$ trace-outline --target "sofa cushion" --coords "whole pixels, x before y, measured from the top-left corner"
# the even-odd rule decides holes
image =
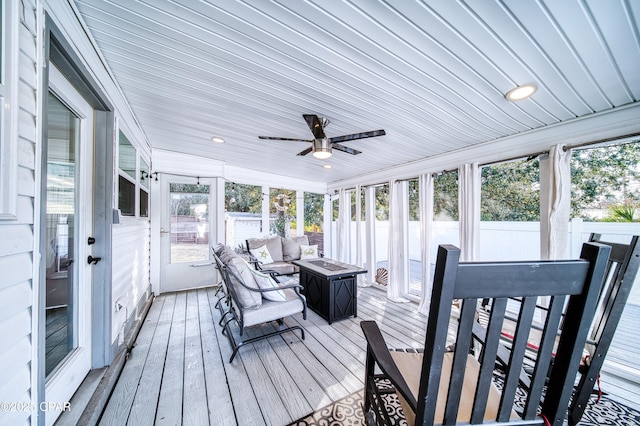
[[[257,288],[257,285],[253,276],[252,269],[248,263],[239,256],[236,256],[231,258],[228,264],[229,269],[248,287],[253,288]],[[262,303],[262,296],[260,292],[256,291],[252,291],[238,283],[234,282],[232,278],[233,289],[240,304],[245,308],[252,309],[256,309],[260,307]]]
[[[251,254],[262,264],[270,264],[274,262],[274,261],[267,246],[264,245],[250,250]]]
[[[257,248],[266,245],[272,258],[274,262],[282,262],[283,260],[282,244],[280,236],[272,236],[274,237],[260,238],[252,238],[247,240],[248,248],[249,250]]]
[[[299,296],[291,289],[285,289],[284,291],[287,300],[283,302],[277,302],[269,300],[264,300],[260,309],[247,311],[245,312],[243,318],[245,328],[246,327],[266,322],[271,321],[275,318],[282,318],[302,312],[304,308],[304,305],[300,297],[304,298],[304,296]]]
[[[307,259],[318,258],[318,246],[317,244],[315,245],[301,245],[300,248],[300,259]]]
[[[308,237],[305,235],[301,236],[283,238],[282,241],[283,261],[289,261],[296,260],[300,259],[300,249],[301,245],[309,245]]]
[[[288,262],[275,262],[264,266],[263,270],[272,271],[279,275],[288,275],[296,273],[299,271],[298,267]]]
[[[279,288],[278,284],[270,275],[262,273],[256,270],[252,270],[253,276],[254,274],[254,279],[259,288],[267,290]],[[261,294],[264,299],[275,301],[287,301],[286,296],[283,290],[275,290],[271,291],[261,292]]]

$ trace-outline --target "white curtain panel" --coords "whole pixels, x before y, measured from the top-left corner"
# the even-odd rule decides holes
[[[419,177],[419,200],[421,255],[421,269],[422,291],[421,300],[418,308],[418,312],[424,315],[428,315],[432,291],[431,270],[431,243],[432,235],[434,203],[433,190],[433,176],[430,174],[424,174]]]
[[[351,217],[350,192],[340,188],[338,203],[339,201],[338,224],[337,223],[338,231],[338,260],[346,263],[350,263],[350,255],[349,250],[350,246],[349,242],[350,236],[350,215]]]
[[[463,164],[459,169],[458,177],[459,181],[459,217],[461,261],[471,261],[476,259],[477,249],[479,242],[480,212],[481,172],[478,163]]]
[[[556,145],[551,148],[547,159],[541,159],[540,173],[546,173],[546,177],[541,176],[541,181],[546,180],[548,192],[541,194],[541,198],[546,197],[541,202],[541,234],[541,246],[541,258],[546,259],[563,259],[567,257],[569,240],[570,207],[571,189],[571,174],[570,170],[571,150],[565,151],[564,145]]]
[[[407,185],[406,181],[400,181],[392,180],[389,184],[389,247],[388,252],[389,270],[387,290],[387,296],[390,300],[398,302],[407,302],[408,300],[403,297],[405,289],[409,286],[406,281],[405,266],[405,243],[406,239],[405,230],[405,200],[407,196]]]

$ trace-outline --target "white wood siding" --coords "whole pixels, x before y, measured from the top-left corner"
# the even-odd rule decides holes
[[[112,307],[113,311],[111,343],[119,343],[126,331],[124,328],[131,316],[137,314],[136,310],[141,298],[145,296],[150,284],[150,258],[149,254],[150,240],[150,220],[124,218],[122,223],[113,226],[112,239],[113,254],[112,275]],[[118,302],[123,307],[116,311],[116,303]]]
[[[32,344],[35,340],[32,335],[33,321],[32,313],[35,297],[34,264],[39,257],[34,253],[35,241],[34,231],[36,180],[36,153],[38,113],[37,92],[39,78],[37,74],[37,23],[34,4],[25,0],[20,7],[20,22],[18,26],[19,62],[18,99],[17,184],[17,220],[0,221],[0,270],[2,274],[0,281],[0,335],[2,339],[0,346],[0,402],[32,403],[32,383],[35,366],[31,358],[34,348]],[[0,424],[29,424],[32,412],[28,410],[0,411]]]

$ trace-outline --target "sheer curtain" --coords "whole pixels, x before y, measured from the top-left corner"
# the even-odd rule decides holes
[[[559,259],[566,258],[568,252],[570,211],[571,183],[570,163],[571,153],[565,150],[563,145],[554,145],[547,156],[541,157],[540,161],[541,205],[541,222],[540,226],[541,236],[541,259]]]
[[[431,250],[430,252],[433,221],[433,207],[434,203],[433,192],[433,176],[430,174],[424,174],[419,177],[420,232],[421,250],[421,273],[422,291],[421,300],[418,308],[418,312],[424,315],[428,315],[432,290],[431,271]]]
[[[407,218],[406,205],[408,183],[405,181],[400,181],[392,180],[389,184],[389,247],[388,251],[389,269],[389,273],[387,291],[387,297],[392,300],[398,302],[407,302],[408,300],[403,297],[405,290],[408,286],[405,263],[406,263],[406,248],[405,250]]]
[[[471,261],[476,259],[477,249],[479,242],[480,213],[481,173],[478,163],[463,164],[459,169],[459,207],[460,239],[461,261]]]
[[[337,242],[338,260],[346,263],[350,263],[350,256],[349,249],[351,209],[350,198],[350,192],[340,188],[338,203],[338,240]]]

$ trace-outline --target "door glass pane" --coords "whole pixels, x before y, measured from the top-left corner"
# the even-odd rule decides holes
[[[171,209],[170,213],[171,227],[171,263],[202,261],[209,259],[209,201],[210,185],[179,184],[171,183],[170,188]]]
[[[77,345],[76,308],[76,298],[77,268],[75,264],[74,254],[77,250],[76,242],[77,192],[77,178],[76,178],[79,129],[80,121],[68,108],[53,95],[49,93],[48,102],[47,179],[45,196],[46,210],[46,235],[48,243],[46,247],[46,349],[45,369],[47,377]]]

